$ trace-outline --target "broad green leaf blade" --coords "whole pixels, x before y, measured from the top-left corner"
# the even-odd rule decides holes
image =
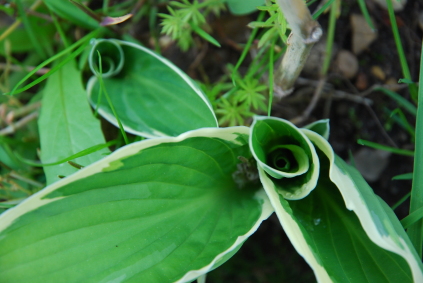
[[[131,42],[99,39],[94,42],[89,62],[93,73],[98,74],[98,51],[101,55],[102,60],[104,85],[119,118],[127,132],[145,137],[176,136],[190,130],[206,127],[217,127],[217,121],[211,105],[199,87],[185,74],[169,61],[146,48]],[[94,75],[88,83],[88,94],[94,107],[99,109],[99,113],[114,125],[118,124],[109,104],[103,95],[99,96],[99,85],[98,80]]]
[[[307,137],[291,123],[285,120],[277,118],[262,116],[256,116],[253,123],[250,138],[250,145],[252,153],[260,167],[277,180],[277,188],[284,197],[288,199],[300,199],[306,196],[315,188],[319,174],[319,161],[314,147]]]
[[[70,21],[82,27],[94,29],[100,27],[99,23],[68,0],[42,0],[48,7],[50,9],[55,13],[62,18]]]
[[[263,0],[226,0],[230,11],[234,14],[237,15],[248,14],[257,11],[257,7],[263,5],[265,1]]]
[[[273,210],[258,180],[251,180],[246,186],[240,187],[238,180],[242,166],[237,156],[252,158],[247,144],[249,128],[244,127],[222,129],[214,128],[202,129],[186,133],[176,138],[155,138],[128,145],[101,160],[46,188],[0,216],[0,277],[3,282],[61,282],[65,277],[67,282],[190,282],[223,262],[257,229],[261,222],[271,214]]]
[[[315,148],[320,165],[320,175],[315,189],[302,199],[296,200],[285,199],[280,192],[279,180],[274,178],[259,165],[260,178],[284,229],[296,249],[312,267],[319,282],[423,282],[422,265],[406,234],[391,209],[381,200],[377,197],[356,170],[334,155],[333,150],[325,139],[319,134],[307,129],[296,129],[302,132]],[[281,125],[287,125],[286,121],[281,121]],[[251,143],[252,151],[256,150]],[[271,155],[267,160],[273,160]],[[279,137],[280,142],[285,140]],[[293,143],[288,139],[289,144]]]
[[[55,73],[49,77],[45,88],[43,92],[42,107],[40,117],[38,123],[40,133],[41,151],[41,159],[42,163],[52,163],[65,158],[93,146],[100,144],[104,144],[105,140],[101,131],[100,122],[93,116],[83,88],[79,71],[75,68],[75,63],[72,61],[65,65]],[[78,170],[66,163],[58,165],[44,168],[48,185],[58,180],[58,175],[68,176]],[[103,154],[111,151],[106,148],[91,154],[77,158],[73,161],[81,165],[86,166],[104,157]]]

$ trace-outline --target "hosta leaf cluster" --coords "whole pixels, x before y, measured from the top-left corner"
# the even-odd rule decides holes
[[[232,256],[271,213],[275,212],[291,242],[313,270],[318,282],[423,282],[422,263],[400,223],[390,208],[376,196],[358,172],[335,155],[328,141],[329,121],[321,120],[300,129],[282,118],[256,116],[251,127],[218,128],[211,105],[199,87],[173,64],[144,47],[129,42],[99,39],[94,41],[89,59],[93,75],[87,86],[88,98],[98,113],[117,126],[119,120],[126,131],[149,138],[125,146],[99,160],[97,156],[84,168],[50,185],[0,216],[0,282],[191,282],[222,264]],[[46,93],[58,93],[57,99],[47,100],[43,111],[51,111],[51,107],[85,91],[78,86],[78,71],[70,63],[62,69],[72,75],[72,87],[64,89],[57,83],[49,82]],[[99,132],[99,124],[91,121],[89,127]],[[73,131],[78,125],[67,123],[66,128]],[[79,133],[78,138],[90,137],[90,133]],[[101,140],[86,140],[88,146]],[[49,151],[49,143],[40,150]],[[99,59],[104,67],[100,73]]]

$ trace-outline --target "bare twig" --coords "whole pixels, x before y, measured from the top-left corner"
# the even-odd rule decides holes
[[[308,106],[304,111],[302,115],[294,118],[290,120],[292,123],[297,125],[303,122],[307,119],[308,119],[311,113],[314,109],[321,95],[324,86],[327,78],[323,78],[319,80],[319,84],[316,88],[312,98]]]
[[[24,126],[29,122],[37,118],[38,116],[38,112],[33,112],[15,123],[10,125],[7,127],[1,130],[0,131],[0,136],[8,135],[13,133],[18,129]]]
[[[6,117],[6,121],[9,125],[15,119],[23,116],[41,107],[41,102],[39,101],[28,105],[26,105],[20,108],[9,112]]]
[[[0,70],[9,70],[18,72],[21,71],[28,72],[32,71],[35,67],[31,66],[23,66],[13,65],[9,65],[6,63],[0,63]],[[42,68],[38,70],[37,70],[35,74],[39,75],[43,75],[47,73],[47,72],[51,70],[48,68]]]
[[[9,175],[10,177],[15,179],[20,180],[36,187],[42,188],[43,186],[44,188],[44,184],[41,183],[31,179],[25,177],[20,175],[13,171],[9,173]]]
[[[398,148],[398,146],[392,139],[388,134],[383,126],[375,113],[372,108],[368,105],[366,105],[366,107],[370,113],[375,122],[382,134],[390,144],[392,146],[396,148]]]

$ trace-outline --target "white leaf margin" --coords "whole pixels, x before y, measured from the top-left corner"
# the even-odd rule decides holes
[[[329,159],[330,164],[329,175],[332,182],[336,185],[344,200],[347,209],[354,212],[358,218],[363,229],[374,244],[384,249],[392,252],[402,257],[408,264],[411,270],[414,282],[423,282],[423,266],[416,253],[409,240],[404,232],[404,237],[398,234],[394,226],[390,221],[385,211],[374,194],[366,194],[366,192],[360,189],[356,183],[358,178],[362,178],[358,172],[352,176],[349,172],[342,170],[341,166],[343,161],[336,157],[331,146],[323,137],[316,133],[307,129],[300,129]],[[365,182],[364,179],[359,181]]]
[[[216,127],[218,127],[218,123],[217,118],[214,113],[213,108],[210,102],[206,96],[198,86],[193,81],[193,80],[169,60],[157,54],[151,50],[135,43],[114,39],[97,39],[90,41],[93,46],[102,42],[109,42],[118,46],[123,45],[129,46],[144,52],[160,61],[166,65],[181,77],[194,91],[205,103],[209,109],[215,119]],[[153,134],[149,133],[143,132],[138,131],[126,125],[123,126],[126,132],[139,136],[148,138],[163,137],[168,137],[168,135],[159,131],[155,130],[154,128],[150,128]],[[92,90],[94,86],[98,79],[94,74],[89,80],[86,87],[89,100],[93,108],[97,108],[95,104],[91,99]],[[100,113],[104,118],[118,128],[119,126],[115,116],[102,110],[103,109],[98,108],[98,113]],[[122,68],[123,62],[121,65],[119,61],[117,69]],[[90,69],[94,72],[93,68]]]
[[[279,194],[272,181],[267,175],[267,173],[259,165],[258,167],[260,179],[273,207],[282,227],[289,239],[291,243],[299,254],[300,254],[312,269],[318,282],[327,283],[333,282],[326,270],[319,262],[303,235],[301,229],[298,224],[288,212],[282,206],[279,199]]]

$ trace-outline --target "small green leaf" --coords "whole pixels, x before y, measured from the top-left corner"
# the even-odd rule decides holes
[[[199,35],[204,39],[216,46],[219,47],[221,47],[220,43],[210,35],[202,29],[197,26],[193,24],[191,24],[191,27],[195,33],[196,32]]]
[[[227,0],[227,2],[229,9],[233,14],[237,15],[248,14],[253,12],[257,10],[257,7],[263,5],[265,1],[263,0]]]

